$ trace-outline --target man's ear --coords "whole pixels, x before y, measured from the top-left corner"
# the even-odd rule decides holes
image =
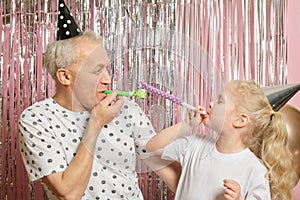
[[[70,85],[72,81],[72,76],[68,70],[64,69],[58,69],[56,73],[57,80],[63,85]]]
[[[240,114],[240,115],[236,117],[236,119],[233,124],[233,126],[237,128],[241,128],[245,126],[249,123],[249,116],[246,114]]]

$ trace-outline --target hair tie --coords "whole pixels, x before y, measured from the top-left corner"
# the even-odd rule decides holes
[[[270,116],[270,120],[268,126],[270,125],[272,120],[275,113],[276,112],[272,110]]]

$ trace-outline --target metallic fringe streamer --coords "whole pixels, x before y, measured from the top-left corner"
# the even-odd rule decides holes
[[[286,0],[246,1],[234,0],[230,1],[202,0],[178,1],[172,0],[132,0],[128,1],[122,0],[66,0],[67,4],[78,21],[83,30],[91,29],[103,36],[105,45],[112,57],[111,72],[113,76],[113,88],[128,90],[135,90],[139,81],[146,82],[160,89],[174,94],[190,104],[208,106],[209,101],[221,90],[223,82],[232,79],[254,79],[263,86],[286,83],[287,72],[286,67],[286,23],[285,18]],[[28,180],[18,150],[18,138],[17,121],[23,109],[35,102],[41,100],[54,94],[54,83],[43,67],[42,58],[47,44],[55,39],[55,34],[54,30],[57,17],[57,1],[43,0],[25,1],[5,0],[0,3],[1,11],[0,15],[1,65],[0,81],[1,103],[1,138],[0,149],[1,169],[0,180],[1,184],[0,199],[44,199],[44,194],[40,184],[28,185]],[[186,110],[154,94],[149,94],[145,101],[137,100],[139,104],[151,119],[157,131],[179,121],[184,117]],[[145,199],[172,199],[173,195],[160,180],[154,172],[149,171],[145,165],[139,161],[138,169],[141,173],[139,182]]]

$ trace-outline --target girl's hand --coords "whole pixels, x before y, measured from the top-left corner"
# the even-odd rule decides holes
[[[240,196],[240,187],[239,183],[234,180],[229,179],[225,179],[224,181],[223,179],[225,189],[224,190],[224,196],[226,200],[242,200],[242,198]]]
[[[202,107],[198,107],[197,110],[190,110],[184,121],[185,121],[185,122],[189,127],[193,128],[201,124],[203,120],[207,115],[205,109]]]

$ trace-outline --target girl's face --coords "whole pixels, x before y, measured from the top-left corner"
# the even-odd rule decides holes
[[[208,110],[207,109],[208,117],[204,119],[204,125],[215,131],[219,133],[223,132],[229,129],[233,126],[232,125],[234,118],[234,104],[232,100],[232,95],[228,92],[225,89],[224,91],[220,93],[220,94],[216,100],[211,102],[210,106]]]

